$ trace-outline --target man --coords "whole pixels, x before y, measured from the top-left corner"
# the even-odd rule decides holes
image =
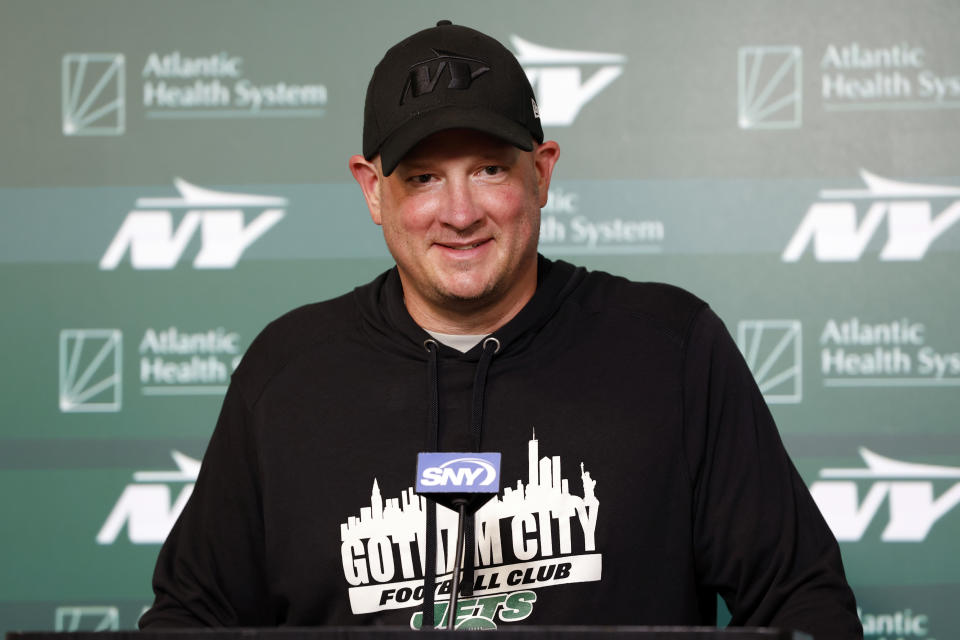
[[[363,153],[348,164],[398,266],[348,295],[293,311],[268,326],[251,347],[234,376],[192,497],[161,551],[154,579],[156,601],[141,626],[395,624],[418,627],[444,624],[456,526],[454,513],[421,500],[410,488],[418,450],[502,451],[505,491],[477,513],[469,531],[457,628],[488,628],[515,624],[642,625],[702,625],[716,622],[716,594],[726,599],[735,625],[796,627],[822,638],[861,638],[852,592],[845,582],[838,547],[782,447],[775,426],[746,366],[718,318],[697,298],[667,285],[639,284],[537,256],[540,207],[544,206],[559,146],[544,139],[532,90],[514,56],[486,35],[444,21],[392,47],[375,70],[366,97]]]

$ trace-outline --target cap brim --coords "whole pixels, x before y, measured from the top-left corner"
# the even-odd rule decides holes
[[[409,120],[400,128],[392,133],[379,149],[383,174],[390,175],[408,152],[420,142],[432,134],[445,130],[462,128],[479,131],[501,139],[525,151],[531,151],[533,147],[533,135],[525,126],[486,109],[449,106],[431,110]]]

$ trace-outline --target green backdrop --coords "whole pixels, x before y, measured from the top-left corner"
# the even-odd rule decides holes
[[[359,148],[363,94],[370,71],[389,44],[442,18],[481,28],[517,53],[537,92],[547,136],[560,142],[562,155],[540,233],[543,253],[630,277],[676,283],[712,302],[741,346],[778,420],[785,443],[840,541],[868,638],[954,638],[958,632],[960,508],[960,299],[956,275],[960,267],[960,5],[953,1],[669,2],[402,2],[106,1],[46,2],[0,1],[0,273],[2,362],[0,372],[0,629],[130,629],[151,597],[149,577],[160,543],[192,486],[230,371],[265,322],[294,306],[340,294],[390,266],[391,261],[345,165]]]

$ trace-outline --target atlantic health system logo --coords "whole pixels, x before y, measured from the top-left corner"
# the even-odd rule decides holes
[[[137,350],[139,357],[139,377],[133,386],[144,396],[165,397],[188,396],[222,396],[226,391],[230,376],[242,359],[244,347],[240,333],[223,326],[186,330],[173,326],[157,328],[150,326],[145,329]],[[119,329],[64,329],[59,334],[59,408],[64,413],[91,412],[117,412],[121,410],[123,384],[123,335]]]
[[[740,48],[738,52],[738,123],[741,129],[788,129],[800,127],[802,122],[802,50],[796,46],[749,46]]]
[[[176,50],[168,52],[150,52],[142,64],[131,62],[142,70],[133,79],[130,89],[133,100],[128,102],[126,91],[126,57],[121,53],[68,53],[63,56],[61,66],[62,133],[67,136],[118,136],[125,133],[128,107],[142,106],[136,116],[154,120],[261,118],[317,118],[325,115],[328,96],[327,85],[314,82],[265,81],[248,73],[245,57],[224,51],[188,56]]]
[[[801,323],[797,320],[742,320],[737,324],[737,343],[766,401],[771,404],[794,404],[802,401],[802,346]]]
[[[197,269],[228,269],[234,267],[246,249],[275,225],[285,216],[286,198],[281,197],[217,191],[199,187],[177,177],[174,184],[181,197],[149,197],[136,199],[136,210],[130,211],[100,260],[100,270],[115,270],[128,251],[133,269],[172,269],[180,260],[194,235],[200,231],[200,249],[191,263]],[[246,209],[257,209],[261,211],[248,223],[244,222]],[[187,210],[174,229],[176,210]]]
[[[633,254],[658,253],[662,251],[666,233],[666,226],[663,220],[643,217],[643,211],[633,211],[628,204],[606,204],[593,193],[588,193],[583,199],[578,191],[556,184],[550,188],[547,204],[542,210],[539,238],[541,248],[545,254],[557,253],[561,255],[618,254]]]
[[[867,189],[824,189],[819,192],[822,201],[812,204],[782,253],[783,262],[797,262],[811,244],[815,260],[825,262],[850,262],[860,260],[885,220],[888,236],[879,253],[880,261],[919,261],[925,256],[932,243],[960,220],[960,187],[888,180],[861,168],[860,175]],[[858,201],[868,201],[865,213],[858,224]],[[938,214],[934,216],[934,200],[949,200]]]
[[[64,413],[88,412],[120,412],[122,401],[122,332],[117,329],[63,329],[59,337],[59,408]]]
[[[61,73],[62,123],[63,134],[67,136],[121,135],[125,132],[126,112],[125,83],[125,57],[118,53],[72,53],[63,56]]]
[[[876,317],[854,315],[847,317],[830,317],[825,320],[820,336],[820,374],[825,387],[864,388],[942,388],[953,389],[960,385],[960,350],[946,341],[956,340],[953,332],[947,332],[948,338],[944,339],[943,330],[935,333],[935,328],[915,317]]]
[[[816,65],[811,65],[811,80],[818,79],[820,112],[893,111],[927,112],[931,110],[956,109],[960,104],[960,76],[956,72],[955,54],[949,47],[942,49],[932,41],[926,44],[896,38],[886,43],[867,44],[856,41],[827,43]],[[803,76],[801,47],[787,46],[745,46],[738,49],[738,124],[741,129],[795,129],[802,125]]]

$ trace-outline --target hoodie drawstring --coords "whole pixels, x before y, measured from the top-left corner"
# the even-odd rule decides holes
[[[481,446],[485,387],[488,370],[494,355],[500,350],[500,343],[497,338],[490,336],[484,339],[482,346],[482,352],[475,372],[471,410],[471,432],[474,438],[474,450],[480,452]],[[475,572],[474,552],[475,544],[475,515],[471,513],[466,517],[464,525],[465,529],[465,562],[463,571],[464,595],[469,596],[473,594],[472,586],[474,582]]]
[[[423,600],[421,629],[432,629],[435,625],[434,595],[436,584],[437,531],[436,514],[436,503],[432,500],[426,500],[426,520]],[[424,346],[428,353],[427,382],[429,401],[427,439],[428,451],[438,450],[439,434],[438,360],[439,344],[432,338],[424,341]]]
[[[483,340],[482,351],[475,373],[473,389],[471,420],[470,428],[474,438],[475,450],[479,452],[481,443],[483,410],[484,406],[484,396],[487,373],[494,354],[500,350],[500,341],[491,335]]]
[[[435,628],[435,606],[437,539],[436,502],[427,500],[423,599],[421,629]],[[475,372],[472,395],[470,433],[473,437],[474,451],[480,451],[482,437],[484,398],[487,374],[494,355],[500,350],[500,341],[491,335],[483,340],[481,353]],[[424,341],[424,346],[429,355],[427,377],[429,405],[428,418],[428,451],[438,450],[439,437],[438,343],[432,338]],[[475,517],[471,513],[464,521],[465,537],[464,544],[463,595],[471,596],[475,573],[474,555],[475,539]],[[446,613],[451,616],[456,612]]]

